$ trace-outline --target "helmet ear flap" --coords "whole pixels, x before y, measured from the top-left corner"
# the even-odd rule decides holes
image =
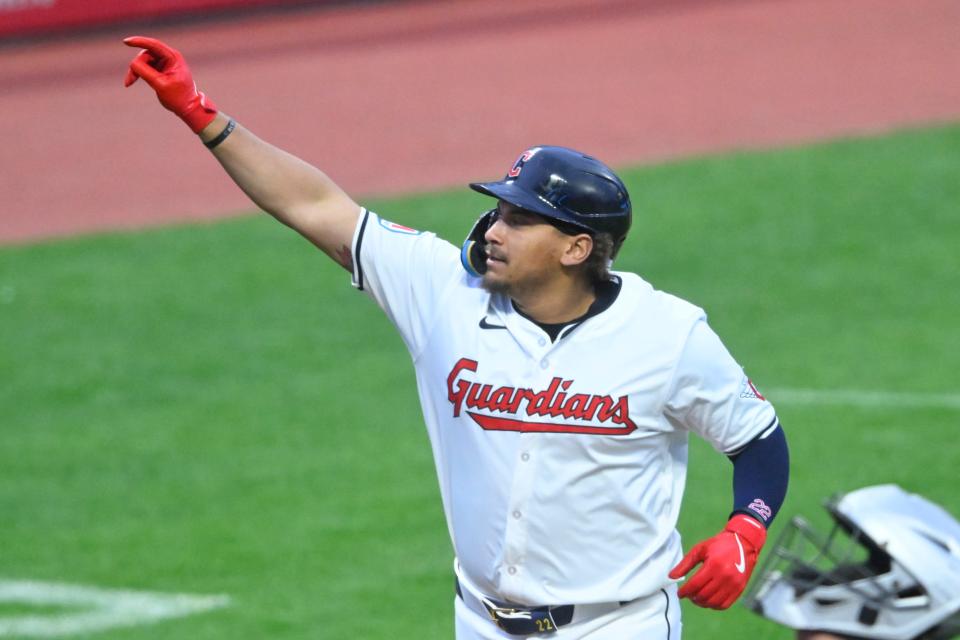
[[[471,276],[480,277],[485,273],[487,256],[485,248],[485,234],[493,222],[496,209],[491,209],[483,214],[474,224],[463,244],[461,251],[461,262],[464,268]]]

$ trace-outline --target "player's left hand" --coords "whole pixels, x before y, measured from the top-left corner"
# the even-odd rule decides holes
[[[689,598],[695,604],[702,607],[722,610],[730,607],[742,593],[749,580],[766,537],[766,528],[750,516],[739,514],[729,520],[724,530],[712,537],[695,545],[680,562],[668,574],[671,579],[678,579],[689,573],[697,564],[704,564],[679,590],[677,595],[681,598]]]

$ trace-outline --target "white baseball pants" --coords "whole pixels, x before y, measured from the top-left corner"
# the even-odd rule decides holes
[[[467,605],[461,597],[455,597],[456,640],[658,640],[681,640],[681,625],[680,606],[676,594],[676,585],[671,585],[645,598],[639,599],[601,616],[572,623],[559,628],[556,632],[542,635],[518,636],[511,635],[499,629],[489,616]]]

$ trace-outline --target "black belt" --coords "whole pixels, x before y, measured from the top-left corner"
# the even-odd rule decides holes
[[[572,621],[574,612],[574,605],[541,606],[537,607],[520,607],[513,604],[500,602],[495,600],[488,600],[490,604],[482,602],[492,621],[496,623],[499,628],[509,634],[522,636],[551,633],[560,627],[568,624]],[[463,600],[463,595],[459,580],[455,579],[456,594]]]

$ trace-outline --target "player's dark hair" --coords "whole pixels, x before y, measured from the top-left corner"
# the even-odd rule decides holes
[[[593,232],[577,225],[569,223],[565,221],[544,216],[540,216],[548,223],[567,235],[576,235],[587,233],[593,238],[593,249],[583,264],[584,272],[589,283],[595,285],[609,280],[609,266],[615,252],[615,241],[612,234],[604,232]]]
[[[593,248],[590,254],[584,263],[584,272],[589,282],[595,285],[610,279],[609,266],[612,258],[614,247],[614,240],[612,235],[608,233],[598,233],[593,236]]]

